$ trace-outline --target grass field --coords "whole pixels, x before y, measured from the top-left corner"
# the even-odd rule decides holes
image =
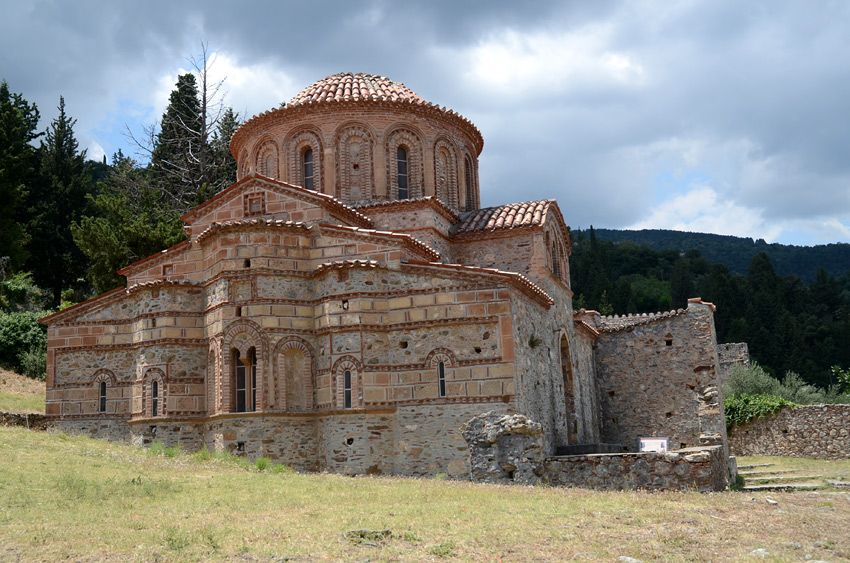
[[[559,561],[563,560],[612,561],[623,555],[646,561],[733,561],[752,558],[753,550],[766,549],[769,561],[834,560],[850,558],[850,495],[840,491],[796,493],[603,493],[584,490],[480,485],[446,480],[352,477],[257,470],[256,465],[168,451],[157,453],[85,438],[0,427],[0,561],[222,561],[255,562],[302,561]],[[832,474],[850,473],[850,461],[830,463]],[[344,534],[363,529],[384,533]]]
[[[45,405],[45,383],[25,377],[16,373],[0,368],[0,411],[23,413],[29,413],[33,412],[44,413]]]

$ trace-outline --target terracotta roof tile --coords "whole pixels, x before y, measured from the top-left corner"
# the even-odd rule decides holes
[[[453,234],[461,234],[533,226],[539,226],[545,223],[549,206],[554,200],[534,201],[508,204],[495,207],[484,208],[462,214],[460,222],[453,229]]]
[[[663,312],[651,313],[606,316],[599,316],[596,328],[598,332],[603,333],[615,332],[678,316],[688,312],[684,309],[680,309]]]
[[[358,100],[378,100],[405,101],[419,103],[426,101],[403,84],[378,75],[359,73],[340,73],[329,76],[310,85],[291,99],[288,105],[293,106],[314,102]]]

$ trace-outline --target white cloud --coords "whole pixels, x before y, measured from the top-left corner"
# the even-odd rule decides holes
[[[106,154],[103,148],[97,141],[92,139],[88,144],[87,149],[87,159],[96,161],[100,162]]]
[[[542,31],[523,33],[510,29],[505,29],[489,34],[486,38],[457,55],[455,61],[469,61],[463,77],[475,87],[496,90],[502,95],[521,96],[543,92],[556,94],[571,90],[642,87],[648,80],[648,72],[633,55],[609,50],[607,46],[610,30],[608,26],[596,25],[573,31],[554,32]]]

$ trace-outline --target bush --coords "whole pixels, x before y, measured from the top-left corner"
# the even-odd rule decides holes
[[[761,395],[778,397],[796,404],[826,404],[846,402],[850,400],[850,396],[841,394],[839,385],[832,385],[827,389],[822,389],[808,383],[796,372],[788,371],[781,382],[767,372],[754,361],[750,370],[740,365],[736,365],[732,368],[729,379],[723,386],[724,397],[731,398],[747,395]]]
[[[793,402],[787,400],[781,397],[772,395],[757,395],[744,394],[736,396],[729,397],[724,400],[724,405],[727,430],[731,429],[735,424],[743,424],[751,420],[765,416],[776,412],[785,406],[796,406]]]
[[[27,377],[44,381],[46,378],[46,369],[47,359],[46,348],[40,348],[27,350],[19,354],[19,361],[21,373]]]
[[[30,373],[39,373],[40,359],[34,358],[32,354],[46,354],[47,337],[46,332],[46,327],[39,324],[37,320],[46,314],[39,312],[19,312],[13,313],[0,314],[0,364],[19,372],[23,371],[22,356],[28,356],[23,361],[27,362],[27,366]]]

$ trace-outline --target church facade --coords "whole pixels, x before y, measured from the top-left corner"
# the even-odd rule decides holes
[[[255,116],[240,127],[230,145],[238,164],[238,182],[183,216],[187,240],[122,269],[127,285],[42,319],[48,326],[47,414],[57,428],[116,440],[226,449],[253,457],[265,456],[300,469],[348,473],[469,476],[468,448],[459,430],[469,419],[486,412],[522,414],[541,424],[548,456],[609,442],[635,452],[640,436],[665,436],[675,448],[726,443],[711,304],[692,299],[687,309],[643,316],[603,317],[591,311],[573,312],[569,279],[570,236],[560,206],[552,199],[481,208],[477,166],[484,139],[472,123],[454,112],[426,101],[401,84],[376,75],[338,74],[314,83],[280,108]]]

